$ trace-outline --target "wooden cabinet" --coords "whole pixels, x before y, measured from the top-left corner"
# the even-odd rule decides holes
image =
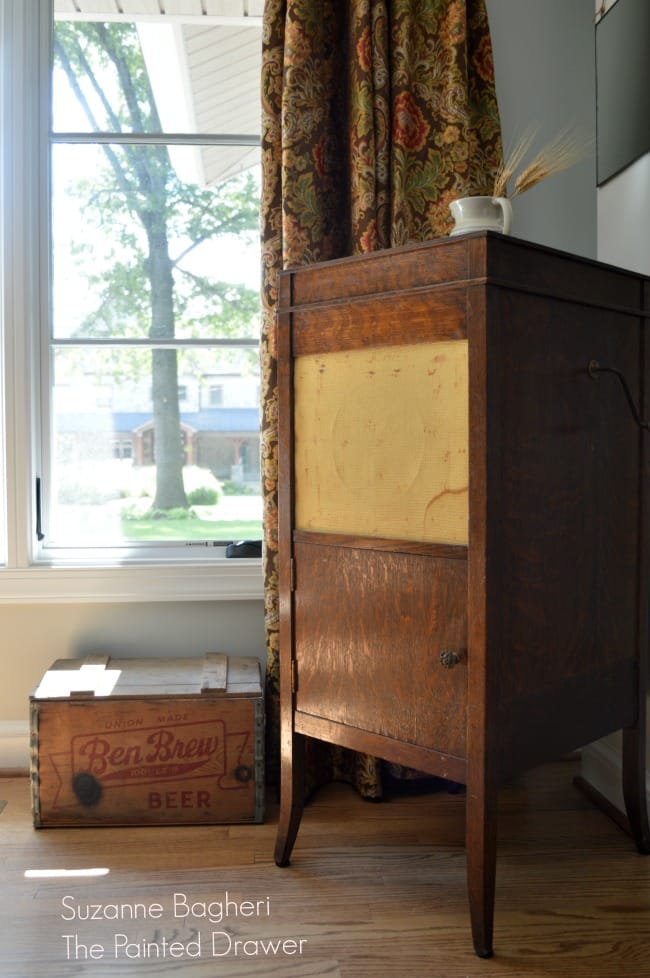
[[[625,797],[630,827],[641,852],[650,848],[645,792],[645,684],[648,643],[648,433],[634,420],[628,400],[644,415],[650,402],[647,327],[650,315],[650,279],[493,233],[478,233],[291,270],[281,276],[278,328],[280,419],[280,615],[282,726],[282,790],[276,862],[288,864],[302,813],[304,736],[314,737],[461,782],[467,786],[466,835],[470,912],[475,950],[483,957],[491,955],[496,851],[496,802],[499,783],[521,771],[623,727]]]

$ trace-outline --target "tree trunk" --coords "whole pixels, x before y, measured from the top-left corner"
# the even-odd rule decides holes
[[[183,480],[183,455],[180,418],[177,353],[176,349],[153,349],[152,354],[152,396],[155,446],[156,488],[154,508],[164,510],[188,506]],[[160,226],[148,229],[152,316],[151,320],[150,337],[157,339],[174,339],[173,275],[165,226],[161,222]]]

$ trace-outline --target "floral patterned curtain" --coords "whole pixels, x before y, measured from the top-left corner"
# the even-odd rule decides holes
[[[265,502],[265,591],[268,663],[267,678],[268,745],[267,765],[272,778],[278,767],[279,732],[277,533],[277,414],[275,314],[278,272],[283,268],[445,236],[452,226],[448,205],[455,197],[491,193],[502,151],[489,30],[484,0],[266,0],[263,31],[262,103],[262,235],[263,281],[262,377],[263,390],[262,459]],[[351,780],[366,797],[382,794],[380,765],[376,760],[314,742],[311,770],[321,766],[321,778]]]

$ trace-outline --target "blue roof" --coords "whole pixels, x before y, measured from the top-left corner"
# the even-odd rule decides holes
[[[153,422],[152,412],[98,412],[94,413],[84,412],[82,413],[62,413],[57,416],[57,431],[64,433],[92,433],[133,431],[141,426]],[[257,408],[211,408],[196,412],[181,412],[181,421],[197,431],[225,433],[232,432],[246,432],[257,433],[259,429],[259,412]]]

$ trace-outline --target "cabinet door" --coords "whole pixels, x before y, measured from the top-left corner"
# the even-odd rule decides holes
[[[297,671],[296,710],[332,722],[464,758],[467,661],[467,564],[465,559],[446,559],[419,554],[324,543],[325,538],[308,541],[301,533],[295,544],[296,581],[294,642]]]

